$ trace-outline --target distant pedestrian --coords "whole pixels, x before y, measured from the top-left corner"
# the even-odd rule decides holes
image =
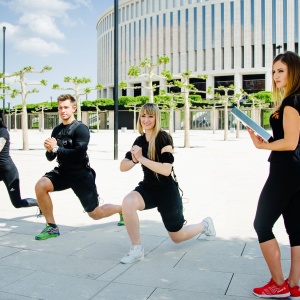
[[[90,135],[88,127],[75,119],[74,114],[76,110],[76,101],[73,96],[66,94],[58,97],[58,108],[59,114],[63,122],[52,130],[51,137],[45,140],[44,145],[46,152],[46,157],[50,162],[57,158],[58,167],[47,173],[37,182],[35,187],[38,203],[47,223],[45,229],[35,237],[37,241],[59,236],[60,233],[55,221],[53,213],[53,206],[51,198],[49,194],[51,192],[65,190],[71,188],[79,199],[84,209],[92,219],[96,220],[110,216],[117,213],[121,213],[121,205],[106,204],[99,207],[98,194],[95,182],[96,175],[94,171],[90,166],[89,160],[87,152]]]
[[[300,289],[299,285],[300,273],[300,141],[299,137],[300,133],[300,57],[294,52],[288,51],[278,55],[274,58],[272,70],[273,74],[273,95],[278,105],[275,112],[270,117],[270,122],[273,132],[274,141],[266,143],[250,129],[248,128],[251,138],[256,148],[272,151],[269,157],[270,166],[269,175],[260,195],[259,199],[254,223],[254,227],[257,233],[261,250],[271,273],[271,279],[269,283],[262,287],[254,288],[253,293],[257,296],[263,298],[282,298],[290,296],[290,299],[300,299]],[[280,248],[272,230],[275,223],[281,215],[282,215],[291,246],[291,265],[288,277],[285,279],[282,270]]]
[[[138,130],[140,135],[134,142],[130,150],[121,162],[120,167],[121,172],[128,171],[133,168],[136,164],[141,163],[144,174],[144,178],[135,189],[128,194],[124,199],[122,204],[122,208],[126,229],[130,238],[132,245],[129,252],[121,259],[121,263],[127,264],[140,260],[144,258],[144,249],[141,243],[138,213],[136,212],[148,209],[157,208],[162,218],[165,227],[172,241],[178,243],[185,241],[201,233],[205,234],[207,239],[213,239],[216,234],[212,219],[208,217],[201,222],[197,224],[185,226],[185,222],[181,196],[179,192],[177,184],[172,176],[172,165],[174,161],[173,150],[173,142],[172,138],[168,133],[161,129],[160,122],[160,111],[156,104],[148,103],[141,108],[138,119]]]
[[[0,181],[3,181],[6,186],[11,202],[15,208],[20,208],[27,207],[38,206],[36,199],[32,198],[21,198],[20,187],[20,182],[18,170],[12,159],[10,155],[10,136],[5,124],[2,118],[0,116]]]

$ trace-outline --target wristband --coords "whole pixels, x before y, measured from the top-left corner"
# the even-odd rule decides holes
[[[136,162],[132,160],[132,161],[134,164],[138,164],[140,162],[138,161]]]

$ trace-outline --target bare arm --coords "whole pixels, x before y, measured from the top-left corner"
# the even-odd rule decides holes
[[[277,151],[290,151],[295,150],[298,144],[300,129],[300,120],[298,111],[292,107],[286,106],[283,113],[283,120],[284,138],[270,143],[265,143],[260,137],[256,136],[252,130],[248,128],[248,131],[254,144],[256,148],[261,149]]]
[[[120,171],[123,172],[129,171],[131,169],[135,166],[135,163],[133,161],[126,158],[125,158],[121,161],[120,166]]]

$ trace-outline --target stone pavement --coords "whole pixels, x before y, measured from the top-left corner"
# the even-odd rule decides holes
[[[241,131],[238,139],[230,132],[228,141],[223,141],[223,131],[218,131],[214,134],[208,131],[190,131],[191,149],[183,148],[183,131],[174,132],[175,152],[175,170],[180,186],[184,192],[185,217],[189,224],[200,221],[208,215],[213,218],[217,232],[216,241],[205,241],[201,236],[180,244],[172,243],[161,221],[156,209],[140,212],[142,242],[145,248],[145,259],[132,265],[121,265],[119,260],[129,250],[130,242],[124,227],[117,227],[118,215],[98,221],[92,220],[84,213],[79,201],[73,193],[69,190],[52,194],[56,221],[62,233],[59,237],[43,241],[35,241],[33,237],[44,228],[45,219],[36,217],[36,208],[16,209],[11,205],[4,183],[0,184],[0,299],[84,300],[82,299],[135,300],[147,299],[151,300],[182,299],[212,300],[257,299],[252,293],[252,288],[266,283],[271,278],[260,250],[252,224],[259,194],[268,174],[268,152],[255,149],[246,131]],[[119,131],[118,160],[114,160],[114,133],[109,130],[91,134],[89,153],[92,167],[97,171],[97,184],[100,195],[105,203],[121,203],[123,197],[135,187],[142,177],[141,166],[137,165],[133,170],[123,173],[119,172],[119,163],[137,135],[131,130],[124,132]],[[56,163],[47,161],[44,155],[43,142],[50,132],[29,131],[30,151],[22,151],[22,132],[11,130],[11,155],[19,170],[21,182],[21,192],[23,197],[34,197],[34,184],[45,172],[50,170]],[[273,229],[281,245],[284,272],[287,276],[290,264],[289,255],[289,245],[281,218]]]

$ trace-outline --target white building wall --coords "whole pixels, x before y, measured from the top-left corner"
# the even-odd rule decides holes
[[[262,29],[261,19],[262,21],[261,12],[261,0],[255,0],[254,3],[254,67],[255,69],[259,68],[259,70],[262,66],[262,32],[261,27]]]
[[[283,45],[283,9],[284,1],[275,1],[277,15],[272,17],[273,10],[272,6],[274,2],[270,0],[265,0],[265,15],[262,17],[262,0],[254,0],[254,31],[251,27],[251,0],[244,0],[244,32],[243,39],[241,39],[241,18],[240,14],[241,0],[227,0],[193,1],[183,0],[169,1],[166,9],[167,0],[159,1],[126,0],[119,4],[120,11],[119,40],[119,81],[125,81],[132,85],[141,81],[137,78],[130,78],[127,74],[130,65],[137,65],[146,57],[156,63],[158,56],[167,55],[171,62],[164,67],[159,68],[159,73],[163,68],[171,70],[174,75],[190,70],[197,74],[208,75],[207,86],[214,85],[215,76],[232,75],[237,88],[241,88],[243,84],[243,76],[250,74],[265,74],[265,89],[270,91],[272,80],[271,70],[273,57],[273,48],[279,45]],[[113,63],[113,39],[114,35],[113,20],[113,7],[100,17],[97,24],[97,53],[98,57],[97,66],[98,82],[104,86],[104,90],[99,95],[108,97],[112,96],[112,88],[114,84]],[[295,32],[294,28],[295,20],[295,0],[287,0],[287,50],[295,51]],[[194,44],[194,11],[197,7],[197,48],[195,53]],[[211,22],[212,4],[215,8],[215,16],[214,20],[215,36],[214,46],[212,42],[212,29]],[[224,45],[221,42],[221,8],[224,4]],[[265,54],[263,57],[262,30],[262,19],[265,20]],[[234,6],[234,35],[232,38],[231,25],[231,2]],[[272,18],[276,18],[276,41],[272,40]],[[203,7],[205,7],[205,47],[203,43]],[[188,9],[188,33],[186,29],[186,9]],[[173,27],[170,26],[170,12],[173,12]],[[150,31],[150,17],[152,17],[152,35]],[[163,19],[164,12],[166,16],[166,23],[164,28]],[[178,11],[180,11],[180,26],[178,26]],[[133,95],[133,90],[127,90],[128,95]],[[157,15],[159,19],[159,27],[157,31]],[[298,15],[300,15],[300,5],[298,5]],[[298,32],[300,32],[300,22],[298,22]],[[131,34],[129,34],[129,24],[131,24]],[[242,46],[245,50],[242,58]],[[141,92],[145,95],[149,93],[146,91]],[[145,18],[146,20],[146,35],[145,32]],[[245,63],[242,68],[242,59]],[[134,24],[136,24],[136,29],[134,32]],[[224,56],[222,53],[224,47]]]
[[[244,16],[244,37],[242,41],[241,40],[243,47],[244,45],[244,68],[247,72],[251,70],[251,46],[252,42],[251,25],[251,13],[250,15],[251,7],[251,1],[244,1],[244,7],[245,11]]]
[[[224,66],[224,71],[227,73],[231,73],[232,75],[231,60],[231,33],[230,14],[230,2],[225,2],[227,3],[224,3],[224,49],[224,57],[222,58],[223,62],[222,63]],[[222,67],[221,65],[221,69],[223,69]]]
[[[221,38],[217,38],[220,37],[221,37],[221,22],[219,21],[220,22],[215,22],[214,44],[212,44],[212,48],[214,49],[215,56],[214,54],[214,62],[215,68],[212,70],[221,70],[222,64],[222,60],[221,51],[217,51],[217,49],[221,49],[222,45],[221,44]],[[215,19],[221,20],[221,7],[220,3],[216,4],[215,5]]]
[[[234,64],[235,76],[241,72],[241,25],[240,27],[241,21],[241,15],[235,12],[234,17]],[[234,10],[236,11],[240,11],[240,2],[238,1],[239,2],[234,2]],[[237,85],[240,86],[242,85]]]
[[[288,14],[287,23],[287,29],[288,27],[287,34],[287,49],[292,50],[290,51],[295,51],[295,46],[294,39],[295,33],[294,26],[293,26],[295,23],[295,17],[294,13],[290,13],[292,14]],[[294,0],[288,0],[287,3],[288,9],[286,10],[294,12],[292,9],[293,9],[294,4]]]

